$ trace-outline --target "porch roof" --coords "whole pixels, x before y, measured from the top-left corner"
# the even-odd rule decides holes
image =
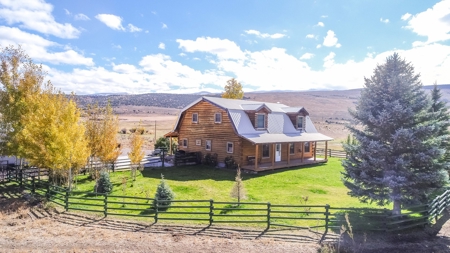
[[[274,143],[284,143],[303,142],[326,141],[334,140],[332,138],[324,135],[320,133],[308,133],[302,132],[304,133],[296,133],[288,134],[280,133],[274,134],[264,133],[258,134],[260,133],[250,134],[242,134],[241,136],[246,139],[253,143],[257,144]]]

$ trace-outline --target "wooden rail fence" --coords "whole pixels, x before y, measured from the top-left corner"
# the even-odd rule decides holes
[[[278,204],[255,202],[223,202],[211,200],[156,200],[152,198],[112,195],[90,192],[70,191],[66,188],[53,185],[41,177],[37,177],[37,169],[28,169],[26,170],[9,170],[5,182],[17,184],[33,193],[43,197],[67,210],[75,210],[99,213],[105,216],[132,216],[152,219],[155,223],[161,220],[179,220],[203,222],[209,225],[221,223],[243,223],[264,224],[267,230],[273,227],[284,227],[302,229],[314,229],[323,231],[323,238],[330,229],[338,233],[342,225],[347,225],[345,216],[347,215],[353,230],[390,232],[422,227],[433,222],[444,210],[450,206],[450,189],[433,199],[429,204],[407,207],[402,215],[392,215],[391,211],[386,209],[367,208],[333,207],[329,205],[300,205]],[[169,207],[163,204],[170,202]],[[38,173],[46,173],[42,171]]]
[[[346,152],[341,150],[337,150],[327,149],[326,152],[328,156],[329,157],[346,158],[347,158],[347,154]],[[316,154],[319,155],[325,155],[325,149],[321,148],[317,148],[316,150]]]

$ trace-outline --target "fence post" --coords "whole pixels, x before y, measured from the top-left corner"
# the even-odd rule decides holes
[[[331,149],[328,149],[329,153],[329,157],[332,157],[332,154]]]
[[[47,181],[47,185],[46,198],[48,201],[50,198],[50,183],[51,182]]]
[[[326,204],[325,207],[325,214],[324,212],[325,218],[325,231],[320,241],[322,242],[325,238],[325,237],[327,234],[329,227],[329,216],[330,212],[329,214],[330,205],[328,204]]]
[[[31,193],[34,194],[35,194],[35,177],[33,174],[32,179],[32,188]]]
[[[387,221],[388,217],[388,212],[386,208],[385,207],[383,211],[384,215],[384,225],[383,223],[384,227],[386,233],[388,230],[388,225]]]
[[[20,169],[19,178],[19,186],[22,187],[23,185],[23,171],[24,170]]]
[[[269,230],[270,229],[271,221],[270,223],[271,217],[271,204],[269,201],[267,204],[267,226],[266,230]]]
[[[213,201],[214,200],[210,199],[210,206],[209,221],[209,226],[211,226],[213,222],[213,217],[214,213],[213,212],[214,208]]]
[[[158,221],[158,199],[155,199],[155,214],[154,219],[156,224]]]
[[[107,199],[107,195],[105,192],[104,197],[104,217],[107,217],[107,209],[108,211],[107,206],[107,202],[108,204]]]
[[[69,205],[69,189],[66,189],[65,198],[65,210],[68,211]]]

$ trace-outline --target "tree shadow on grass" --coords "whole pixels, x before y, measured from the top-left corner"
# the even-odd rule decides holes
[[[159,179],[161,178],[161,174],[163,174],[165,179],[177,181],[191,181],[204,180],[211,179],[217,181],[235,181],[236,170],[232,169],[220,168],[215,168],[210,166],[202,165],[193,165],[191,166],[183,166],[173,167],[154,169],[149,169],[147,168],[142,171],[143,178],[144,177]],[[273,174],[282,173],[282,172],[300,170],[315,168],[319,168],[327,165],[322,163],[320,164],[311,164],[300,166],[288,168],[272,170],[260,172],[256,174],[250,173],[244,173],[245,180],[262,177]]]

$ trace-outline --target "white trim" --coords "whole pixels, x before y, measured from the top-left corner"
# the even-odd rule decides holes
[[[288,147],[289,149],[289,155],[295,155],[295,143],[289,143]],[[293,148],[293,153],[291,153],[291,145]]]
[[[197,146],[201,146],[201,139],[196,139],[196,142],[195,142]]]
[[[265,113],[255,113],[255,128],[258,130],[262,130],[267,128],[266,125],[267,114]],[[258,118],[260,115],[264,116],[263,126],[262,128],[258,126]]]
[[[214,115],[214,123],[222,123],[222,113],[220,112],[216,112]],[[217,122],[217,117],[215,116],[219,115],[220,116],[220,120],[218,121]]]
[[[305,127],[305,117],[302,115],[298,116],[297,117],[296,128],[301,131],[304,131]],[[299,128],[300,117],[301,119],[301,126],[303,127]]]
[[[192,123],[198,123],[199,119],[198,116],[199,118],[198,113],[193,113],[192,116]],[[194,120],[194,114],[196,116],[196,120]]]
[[[227,146],[226,147],[227,153],[234,153],[234,143],[232,142],[227,142]],[[231,152],[229,149],[229,144],[231,144]]]
[[[205,140],[205,150],[210,151],[212,150],[212,144],[211,140]],[[209,144],[209,150],[208,147],[208,142]]]
[[[181,147],[186,148],[188,147],[188,139],[187,138],[183,138],[182,140],[181,138]]]
[[[270,145],[268,144],[262,144],[262,149],[261,147],[262,153],[262,158],[270,158]],[[267,145],[268,149],[268,156],[264,156],[264,146]]]

